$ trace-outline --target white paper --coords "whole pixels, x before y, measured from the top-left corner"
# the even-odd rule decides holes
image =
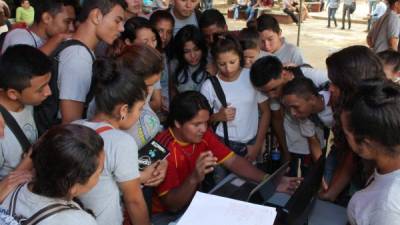
[[[199,192],[197,192],[194,197],[190,205],[184,214],[180,219],[177,225],[250,225],[271,225],[273,224],[277,213],[275,208],[264,206],[236,200]]]

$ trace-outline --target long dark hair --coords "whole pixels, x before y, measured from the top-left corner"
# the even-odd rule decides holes
[[[199,29],[193,25],[188,25],[179,30],[174,40],[174,48],[176,52],[175,57],[178,61],[178,65],[176,70],[174,73],[174,78],[177,85],[184,84],[188,81],[189,77],[188,71],[189,65],[184,58],[184,46],[187,42],[191,41],[202,51],[202,55],[199,68],[194,71],[191,76],[192,80],[197,84],[199,84],[208,76],[203,72],[206,70],[207,60],[207,54],[208,52],[206,43]],[[182,72],[184,77],[180,79],[179,76]]]
[[[334,137],[334,147],[338,149],[345,150],[350,149],[344,135],[340,119],[340,113],[341,115],[343,105],[354,95],[360,82],[365,79],[376,78],[384,79],[385,77],[382,65],[379,59],[371,50],[364,46],[350,46],[330,55],[326,60],[326,63],[328,71],[328,76],[331,82],[340,89],[340,96],[337,102],[335,102],[332,106],[334,110],[334,117],[335,121],[333,129]]]

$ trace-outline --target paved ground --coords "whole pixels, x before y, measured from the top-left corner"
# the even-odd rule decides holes
[[[308,19],[301,24],[300,47],[307,61],[316,68],[325,68],[325,58],[331,53],[345,47],[353,45],[365,45],[366,33],[366,25],[363,19],[367,13],[367,7],[366,2],[363,0],[361,1],[357,1],[357,8],[354,14],[355,19],[362,23],[352,23],[352,30],[340,30],[340,22],[338,28],[326,28],[327,24],[326,18],[327,12],[325,11],[318,13],[312,13],[311,16],[316,17]],[[290,25],[281,25],[282,31],[282,35],[290,42],[296,44],[298,27],[294,24]],[[245,21],[234,21],[230,19],[227,19],[228,26],[230,30],[237,30],[246,26]],[[215,7],[221,10],[221,12],[225,13],[227,7],[224,1],[220,0],[215,0]],[[337,13],[336,17],[341,18],[341,7]]]

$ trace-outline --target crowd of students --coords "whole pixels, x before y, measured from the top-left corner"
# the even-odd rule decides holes
[[[389,50],[378,54],[363,46],[350,46],[332,54],[326,59],[327,71],[312,68],[297,47],[286,41],[276,19],[268,15],[261,15],[241,31],[229,31],[224,17],[218,10],[210,9],[201,12],[197,10],[198,1],[174,0],[171,8],[155,11],[147,18],[142,12],[139,2],[115,0],[85,0],[80,4],[67,0],[43,0],[36,2],[34,23],[27,29],[16,28],[8,32],[1,47],[0,68],[0,135],[0,223],[11,224],[13,219],[22,224],[101,224],[166,224],[179,218],[197,191],[205,188],[206,175],[227,170],[257,183],[269,176],[252,163],[263,153],[268,129],[274,131],[283,160],[290,161],[290,170],[277,187],[278,192],[293,193],[301,181],[297,176],[299,164],[303,175],[319,157],[327,157],[319,198],[325,200],[347,204],[350,224],[389,224],[400,219],[399,201],[400,170],[400,87],[394,82],[399,79],[400,55]],[[169,151],[169,156],[139,170],[138,151],[153,139]]]

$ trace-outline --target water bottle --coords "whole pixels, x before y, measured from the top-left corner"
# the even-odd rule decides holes
[[[276,147],[272,149],[271,154],[271,162],[272,172],[276,171],[280,166],[281,162],[281,154],[278,148]]]

